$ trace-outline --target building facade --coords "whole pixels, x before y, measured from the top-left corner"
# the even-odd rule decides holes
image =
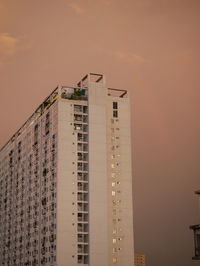
[[[12,266],[33,265],[63,266],[88,265],[92,266],[133,265],[133,236],[132,191],[131,142],[130,125],[130,105],[128,91],[106,88],[105,75],[89,73],[75,87],[59,86],[51,93],[17,132],[0,150],[0,265]]]
[[[145,266],[145,255],[140,253],[135,253],[134,256],[134,266]]]

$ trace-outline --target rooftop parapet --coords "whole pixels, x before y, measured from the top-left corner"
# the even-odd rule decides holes
[[[102,84],[105,88],[106,86],[106,82],[105,75],[101,74],[94,73],[90,73],[86,75],[77,83],[77,87],[82,89],[87,88],[89,88],[89,84],[91,83],[95,83]],[[123,98],[127,97],[127,92],[126,90],[111,88],[107,88],[107,94],[108,96],[119,97]]]
[[[86,87],[87,88],[91,82],[94,83],[100,83],[104,85],[105,87],[106,85],[105,75],[96,73],[90,73],[86,75],[77,83],[77,87],[84,88]]]
[[[117,89],[111,88],[106,89],[108,90],[108,96],[118,97],[123,98],[127,98],[127,90]]]

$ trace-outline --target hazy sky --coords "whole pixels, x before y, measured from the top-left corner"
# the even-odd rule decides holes
[[[199,223],[198,206],[198,200],[192,191],[200,189],[200,33],[200,0],[0,0],[0,147],[17,130],[39,104],[58,84],[73,85],[85,74],[89,72],[106,73],[108,86],[130,90],[132,100],[133,162],[134,172],[134,214],[135,250],[147,254],[147,266],[183,266],[200,265],[191,261],[193,244],[192,233],[189,229],[189,225]]]

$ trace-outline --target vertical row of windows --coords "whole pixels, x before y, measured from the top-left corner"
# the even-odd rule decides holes
[[[89,194],[88,187],[88,106],[80,105],[74,105],[74,130],[77,136],[77,264],[88,264],[89,262],[89,213],[88,192]]]
[[[111,120],[111,150],[110,148],[111,156],[111,163],[110,167],[111,175],[110,179],[111,181],[111,190],[112,212],[112,227],[111,231],[112,237],[111,243],[112,245],[112,263],[117,265],[118,261],[118,255],[122,248],[122,244],[121,242],[123,238],[122,235],[122,230],[121,223],[122,219],[121,214],[122,211],[121,206],[121,197],[122,189],[121,191],[120,164],[120,137],[118,114],[118,102],[113,102],[113,117]]]
[[[41,178],[41,182],[40,186],[41,190],[40,207],[41,212],[40,243],[40,263],[43,265],[49,265],[53,266],[56,262],[56,210],[57,208],[56,203],[57,189],[56,191],[57,184],[56,179],[57,159],[57,136],[53,129],[53,124],[54,120],[51,112],[50,111],[46,113],[43,119],[42,138],[42,162],[41,169],[42,173]]]

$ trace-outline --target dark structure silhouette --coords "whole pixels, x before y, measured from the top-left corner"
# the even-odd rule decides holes
[[[192,225],[191,224],[190,229],[192,229],[194,233],[194,253],[195,255],[191,258],[194,260],[200,260],[200,224],[195,224],[197,225]],[[197,194],[200,198],[200,190],[199,190],[194,193]]]

